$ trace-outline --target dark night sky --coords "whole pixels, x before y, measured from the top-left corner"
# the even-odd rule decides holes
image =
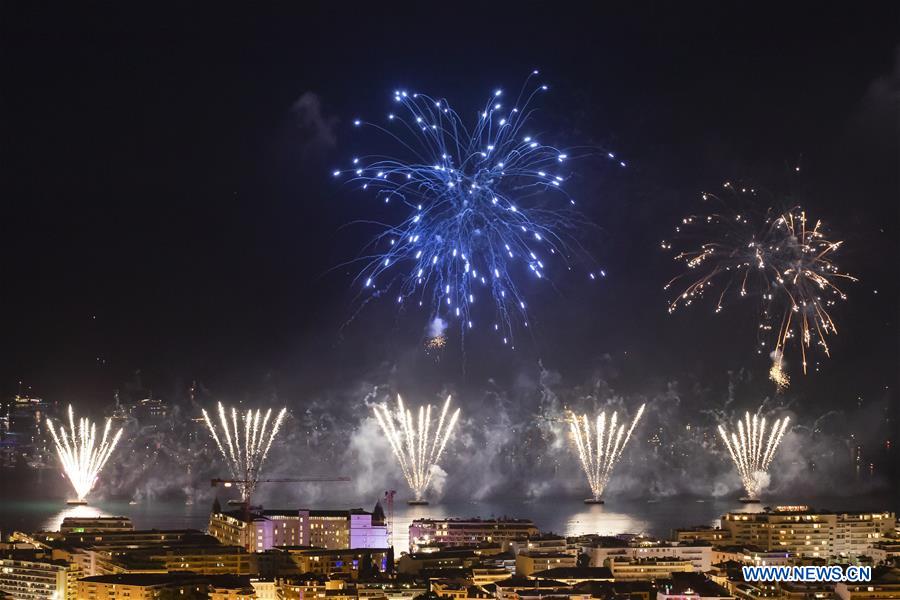
[[[673,379],[724,381],[727,371],[746,366],[764,377],[766,362],[753,355],[753,309],[737,306],[716,321],[704,308],[667,316],[661,286],[675,268],[657,246],[681,214],[697,209],[699,192],[738,177],[777,182],[797,163],[806,206],[847,240],[841,264],[862,277],[837,312],[843,329],[821,374],[795,378],[792,394],[823,409],[897,386],[898,344],[898,6],[891,3],[847,3],[829,8],[813,3],[622,3],[580,8],[553,3],[503,3],[340,6],[339,2],[306,7],[244,5],[243,10],[95,6],[76,10],[3,2],[0,17],[0,275],[0,393],[11,394],[22,379],[42,396],[107,403],[111,391],[136,370],[163,396],[196,377],[218,395],[252,394],[273,384],[286,398],[321,390],[384,369],[398,386],[481,386],[489,376],[506,382],[537,360],[578,382],[602,364],[614,366],[618,389],[639,390]],[[353,153],[352,118],[386,113],[391,90],[401,85],[446,96],[459,108],[475,107],[496,84],[514,88],[536,66],[555,86],[543,114],[557,119],[571,140],[615,147],[632,165],[625,173],[581,169],[589,215],[598,226],[588,243],[611,275],[601,286],[562,285],[560,295],[539,292],[535,337],[514,354],[497,350],[494,337],[469,338],[464,369],[454,350],[437,366],[419,351],[421,319],[374,305],[342,330],[354,307],[346,271],[328,269],[357,254],[366,233],[343,224],[378,211],[371,199],[335,184],[328,171]],[[320,101],[326,131],[304,128],[291,108],[306,93]]]

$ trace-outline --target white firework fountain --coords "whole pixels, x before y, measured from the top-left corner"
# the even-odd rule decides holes
[[[443,406],[436,424],[432,427],[432,405],[419,406],[417,418],[413,417],[413,412],[404,406],[402,399],[398,394],[396,408],[393,412],[386,404],[374,405],[374,414],[399,464],[405,478],[414,495],[408,504],[417,505],[429,504],[424,496],[431,483],[447,444],[455,428],[461,409],[457,409],[448,417],[451,401],[449,395]]]
[[[737,432],[728,433],[721,424],[718,429],[721,436],[737,469],[747,495],[740,500],[746,503],[758,503],[761,491],[768,481],[768,469],[778,447],[787,429],[789,422],[789,417],[776,420],[767,433],[766,417],[752,416],[747,412],[743,421],[737,420]]]
[[[584,499],[586,504],[603,504],[601,496],[623,451],[644,411],[645,405],[641,406],[626,432],[626,424],[617,422],[617,413],[613,412],[607,424],[606,412],[599,413],[592,429],[591,422],[586,414],[580,417],[573,414],[570,423],[571,433],[592,494],[592,498]]]
[[[229,415],[222,403],[218,403],[218,414],[223,435],[218,435],[216,427],[204,408],[203,417],[211,435],[223,457],[240,492],[242,503],[248,503],[258,483],[262,466],[284,419],[286,408],[282,408],[273,420],[271,407],[263,413],[261,409],[239,412],[236,408],[232,407]]]
[[[86,498],[96,483],[99,475],[111,456],[122,434],[121,428],[110,438],[112,422],[107,418],[101,437],[97,437],[96,425],[87,418],[80,418],[76,423],[72,406],[68,406],[69,431],[61,424],[58,432],[49,418],[47,425],[54,442],[57,453],[66,475],[75,490],[76,498],[68,501],[69,505],[82,505],[87,504]]]

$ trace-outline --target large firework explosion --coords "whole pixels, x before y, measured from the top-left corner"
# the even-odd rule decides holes
[[[411,410],[405,408],[402,399],[398,394],[396,408],[393,412],[386,404],[374,405],[374,414],[397,459],[406,480],[413,493],[416,501],[423,501],[427,490],[446,446],[454,430],[461,410],[457,409],[448,417],[451,401],[449,395],[443,406],[436,424],[432,425],[432,405],[420,406],[416,419]]]
[[[358,259],[362,266],[356,278],[368,298],[387,294],[401,307],[418,306],[429,312],[428,319],[456,319],[461,335],[477,325],[489,328],[506,344],[513,345],[515,329],[528,326],[529,314],[524,292],[533,285],[525,279],[542,280],[555,271],[594,264],[576,239],[577,229],[585,222],[565,188],[569,175],[567,166],[571,160],[597,153],[590,148],[562,149],[541,142],[529,122],[534,98],[549,87],[535,82],[539,72],[533,71],[517,95],[507,98],[502,90],[496,90],[477,115],[472,127],[442,98],[397,89],[392,96],[398,112],[388,114],[384,125],[357,119],[354,125],[371,127],[390,138],[402,156],[371,155],[353,158],[350,166],[332,173],[371,192],[386,205],[386,216],[376,223],[381,229]],[[592,280],[605,276],[605,270],[584,266],[584,276]],[[605,156],[624,167],[610,152]]]
[[[99,475],[113,452],[122,434],[121,428],[110,439],[111,420],[107,419],[101,438],[97,438],[96,425],[86,418],[79,419],[76,427],[72,405],[68,406],[69,430],[61,425],[58,433],[49,419],[47,424],[66,475],[75,490],[78,500],[83,502],[95,484]]]
[[[613,412],[607,426],[606,413],[602,412],[597,415],[593,429],[587,415],[578,416],[573,414],[570,423],[571,433],[584,471],[587,477],[594,501],[599,501],[602,494],[620,457],[644,411],[645,405],[641,405],[636,415],[626,431],[626,423],[617,424],[617,413]]]
[[[767,433],[767,425],[765,417],[752,416],[747,412],[743,421],[737,420],[737,432],[733,432],[729,435],[724,426],[720,425],[718,431],[725,444],[742,480],[748,499],[757,500],[763,487],[768,479],[767,470],[790,422],[788,417],[776,420]]]
[[[240,492],[242,502],[249,502],[259,479],[261,469],[270,448],[280,428],[286,413],[286,408],[282,408],[273,420],[271,407],[263,413],[261,409],[240,412],[233,406],[229,414],[221,403],[218,403],[218,414],[225,441],[224,445],[205,408],[202,413],[211,436],[219,449]]]
[[[837,334],[837,327],[829,311],[838,300],[846,300],[846,295],[840,286],[840,281],[856,281],[855,277],[841,270],[831,260],[843,242],[830,239],[821,221],[811,219],[801,206],[779,211],[762,204],[755,190],[744,188],[738,190],[729,182],[723,186],[732,193],[732,202],[726,202],[711,194],[703,194],[704,200],[716,204],[720,209],[702,216],[686,216],[676,231],[676,239],[684,241],[687,249],[678,252],[674,257],[686,270],[666,284],[667,291],[682,282],[676,289],[679,293],[669,302],[669,312],[690,304],[707,293],[716,295],[715,312],[720,312],[731,296],[756,298],[759,302],[758,352],[768,354],[773,360],[769,375],[780,389],[787,386],[789,379],[786,372],[785,351],[794,339],[798,340],[803,372],[807,373],[809,354],[816,348],[829,357],[828,335]],[[663,249],[672,249],[672,243],[663,241]]]

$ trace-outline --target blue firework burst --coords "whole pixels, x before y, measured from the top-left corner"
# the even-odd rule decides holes
[[[525,277],[545,281],[555,270],[581,267],[589,281],[606,276],[581,248],[576,235],[585,222],[566,188],[571,160],[598,153],[595,148],[584,147],[563,149],[543,143],[530,129],[533,100],[549,86],[535,82],[539,72],[533,71],[516,97],[507,99],[502,90],[495,90],[470,125],[442,98],[397,89],[393,95],[395,109],[382,124],[358,119],[354,126],[375,128],[402,150],[403,157],[377,155],[354,157],[349,168],[335,170],[332,174],[374,194],[382,203],[403,206],[396,223],[378,223],[382,228],[357,260],[362,264],[355,281],[367,297],[387,295],[402,307],[412,303],[430,311],[430,320],[456,321],[463,333],[479,325],[495,331],[504,344],[512,344],[516,329],[529,326],[529,306],[524,295]],[[624,168],[625,164],[609,152],[606,157]]]

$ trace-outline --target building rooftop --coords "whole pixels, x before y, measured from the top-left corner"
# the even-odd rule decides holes
[[[361,508],[352,508],[350,509],[300,509],[307,512],[308,512],[310,516],[323,517],[345,517],[351,515],[371,515],[374,514]]]
[[[559,588],[567,586],[564,582],[548,579],[532,579],[528,577],[520,575],[513,575],[513,576],[494,583],[499,588]]]
[[[475,551],[468,549],[461,549],[447,548],[434,552],[419,552],[407,554],[408,557],[413,560],[433,560],[455,558],[464,558],[475,557],[476,555]]]
[[[417,518],[412,521],[413,524],[420,523],[437,523],[460,524],[508,524],[535,525],[531,519],[525,519],[502,517],[498,518],[484,519],[476,516],[471,518]]]
[[[129,573],[102,575],[84,577],[80,581],[108,584],[142,586],[148,586],[172,584],[198,582],[206,579],[206,577],[189,571],[182,572],[162,573]]]
[[[388,552],[390,548],[357,548],[329,549],[307,546],[278,546],[274,549],[288,552],[308,554],[320,556],[334,556],[345,555],[349,553],[362,555],[367,554],[383,552]]]
[[[684,595],[690,592],[702,597],[726,597],[731,595],[726,589],[712,581],[700,573],[672,573],[671,579],[657,580],[657,586],[660,592],[667,595]]]
[[[69,567],[69,562],[59,559],[53,559],[49,551],[41,549],[12,549],[0,551],[0,560],[9,560],[25,562],[39,563],[63,567]]]
[[[571,554],[559,552],[547,552],[528,550],[530,551],[524,551],[519,553],[518,555],[533,558],[576,558]]]
[[[592,579],[599,580],[612,580],[613,576],[612,571],[607,567],[555,567],[532,574],[531,578],[554,579],[560,580],[569,579],[579,579],[588,580]]]

